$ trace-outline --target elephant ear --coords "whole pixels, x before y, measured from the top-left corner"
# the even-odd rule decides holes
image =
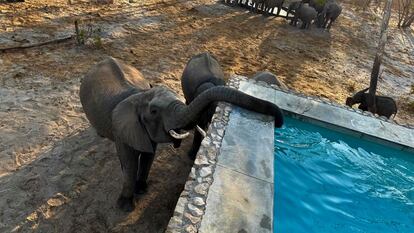
[[[135,96],[131,96],[118,104],[112,113],[112,128],[115,139],[119,140],[137,150],[146,153],[154,153],[154,149],[151,141],[145,127],[142,123],[139,115],[137,110],[139,108],[133,99],[135,99]]]

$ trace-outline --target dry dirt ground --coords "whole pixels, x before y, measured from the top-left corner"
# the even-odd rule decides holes
[[[166,0],[130,1],[115,0],[115,4],[105,5],[73,0],[70,6],[66,0],[26,0],[26,3],[0,4],[0,48],[40,42],[73,34],[75,19],[81,20],[83,27],[90,23],[100,33],[85,46],[77,46],[75,40],[29,49],[0,53],[0,232],[162,232],[167,224],[192,163],[186,156],[189,140],[178,151],[164,145],[160,148],[151,172],[149,193],[137,198],[135,211],[129,214],[121,212],[114,206],[121,187],[120,166],[112,143],[97,136],[85,118],[78,97],[79,82],[90,66],[108,56],[116,57],[138,68],[152,83],[166,85],[181,94],[179,78],[187,60],[194,54],[208,50],[218,58],[227,76],[235,73],[250,76],[258,71],[267,70],[274,72],[292,89],[308,94],[324,97],[342,103],[348,95],[367,86],[379,31],[380,17],[374,12],[365,13],[356,11],[346,3],[342,15],[329,33],[316,29],[306,31],[293,28],[283,18],[264,17],[250,13],[240,8],[229,7],[211,0],[187,1]],[[414,116],[406,103],[414,98],[409,95],[414,78],[414,43],[413,30],[400,31],[392,27],[385,57],[385,67],[378,92],[398,98],[400,110],[396,118],[397,122],[414,124]]]

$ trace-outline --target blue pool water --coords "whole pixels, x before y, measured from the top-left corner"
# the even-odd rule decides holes
[[[288,118],[285,122],[284,128],[275,130],[275,189],[274,212],[274,228],[276,233],[333,233],[348,233],[352,232],[371,233],[384,233],[401,232],[414,233],[414,155],[396,150],[377,144],[342,134],[314,125],[294,119]]]

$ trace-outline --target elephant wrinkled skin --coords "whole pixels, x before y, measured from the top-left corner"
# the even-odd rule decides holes
[[[236,90],[226,87],[212,87],[195,97],[189,105],[182,103],[174,92],[167,88],[162,86],[151,87],[138,70],[113,58],[109,58],[94,66],[82,80],[79,94],[83,109],[88,119],[99,135],[115,142],[118,156],[120,160],[123,177],[123,187],[117,203],[120,208],[125,211],[130,211],[134,209],[133,197],[135,193],[145,192],[147,185],[147,177],[153,161],[157,143],[166,143],[173,142],[176,147],[189,134],[181,130],[192,129],[197,121],[210,104],[220,101],[226,101],[248,109],[254,109],[260,113],[275,116],[275,122],[281,125],[283,121],[282,112],[276,105],[247,95]]]

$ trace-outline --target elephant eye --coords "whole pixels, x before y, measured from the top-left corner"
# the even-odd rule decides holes
[[[157,115],[158,111],[155,109],[151,109],[150,112],[151,115]]]

